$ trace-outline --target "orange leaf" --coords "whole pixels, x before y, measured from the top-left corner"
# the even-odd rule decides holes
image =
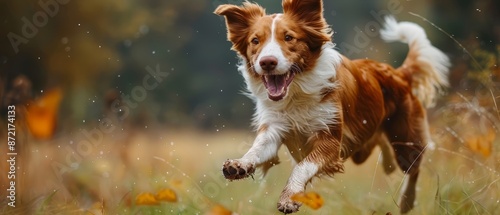
[[[318,194],[314,192],[309,192],[307,193],[299,193],[292,196],[291,199],[295,201],[300,202],[306,205],[315,210],[316,210],[322,207],[324,203],[324,201],[322,197]]]
[[[177,196],[175,192],[171,189],[167,189],[169,188],[161,190],[157,193],[156,198],[157,200],[162,201],[173,202],[177,202]]]
[[[158,201],[152,193],[142,193],[138,195],[137,195],[135,203],[137,204],[135,205],[158,205],[159,203]]]
[[[493,143],[496,137],[495,131],[491,128],[489,128],[486,130],[488,131],[471,134],[473,133],[467,135],[464,139],[469,148],[473,151],[480,153],[485,157],[487,157],[491,154],[492,148]]]
[[[229,210],[227,209],[223,206],[219,204],[217,204],[205,215],[232,215],[233,213]]]
[[[62,92],[60,88],[55,88],[46,92],[43,96],[39,98],[34,101],[28,103],[26,114],[26,120],[28,128],[33,136],[37,139],[50,139],[54,135],[56,127],[58,110],[60,102],[62,98]]]

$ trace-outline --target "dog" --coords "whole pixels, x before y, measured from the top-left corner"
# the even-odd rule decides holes
[[[423,29],[416,24],[408,22],[398,22],[392,17],[387,17],[380,36],[387,41],[399,41],[409,44],[409,52],[401,67],[394,68],[388,64],[367,59],[351,60],[336,51],[332,41],[332,31],[323,16],[323,4],[321,0],[282,0],[283,13],[268,15],[260,5],[246,1],[240,6],[226,4],[218,6],[214,13],[225,17],[228,39],[240,59],[238,70],[245,79],[248,95],[256,104],[253,122],[257,133],[253,145],[242,158],[224,161],[222,170],[224,177],[232,181],[252,177],[257,168],[262,168],[264,175],[271,167],[279,162],[277,153],[281,145],[285,145],[296,163],[277,203],[278,210],[286,214],[298,211],[302,203],[294,201],[290,197],[304,192],[306,185],[316,176],[330,176],[344,172],[343,162],[350,158],[357,164],[363,163],[377,144],[382,150],[385,173],[392,173],[395,160],[405,175],[405,182],[399,202],[400,212],[404,214],[413,208],[416,195],[416,186],[422,154],[431,141],[425,109],[432,106],[440,92],[448,86],[447,75],[450,65],[448,57],[440,50],[431,45]]]

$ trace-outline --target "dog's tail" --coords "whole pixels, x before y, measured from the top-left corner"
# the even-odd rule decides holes
[[[441,51],[432,45],[428,39],[425,32],[422,27],[414,23],[408,22],[397,22],[394,17],[390,16],[385,18],[385,25],[381,32],[382,38],[386,41],[400,41],[409,45],[409,52],[404,62],[398,70],[403,70],[411,73],[411,82],[413,93],[422,103],[426,107],[432,107],[435,103],[435,99],[437,95],[443,88],[448,86],[448,72],[450,65],[449,58]]]

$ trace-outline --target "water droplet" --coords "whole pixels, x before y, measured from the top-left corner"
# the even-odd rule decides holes
[[[153,56],[156,52],[157,51],[152,51]]]
[[[480,9],[476,9],[477,12],[481,12],[481,10]]]
[[[367,122],[367,120],[363,120],[363,124],[366,124]]]

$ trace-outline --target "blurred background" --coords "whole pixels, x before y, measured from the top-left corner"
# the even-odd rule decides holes
[[[31,83],[30,96],[34,98],[42,95],[44,90],[57,87],[64,91],[60,108],[60,122],[65,128],[72,129],[79,127],[82,121],[101,117],[106,95],[114,90],[120,95],[130,95],[135,86],[142,85],[143,77],[148,74],[146,67],[159,67],[162,72],[168,73],[168,77],[152,90],[148,90],[143,101],[132,112],[153,121],[170,126],[189,126],[213,131],[224,126],[234,128],[247,128],[253,107],[250,101],[240,94],[244,83],[235,68],[237,59],[226,39],[223,19],[212,13],[216,6],[223,3],[237,4],[242,1],[159,1],[155,0],[135,1],[62,1],[19,1],[2,3],[1,42],[0,62],[4,93],[11,89],[15,78],[24,75]],[[451,74],[453,90],[460,90],[470,83],[465,83],[475,70],[466,51],[476,55],[477,49],[497,55],[500,32],[500,15],[498,2],[489,0],[473,1],[419,1],[387,1],[325,1],[325,17],[335,31],[334,40],[342,52],[352,58],[362,58],[367,57],[389,62],[397,67],[406,54],[405,46],[381,43],[375,28],[380,26],[380,17],[392,13],[399,19],[416,22],[424,27],[435,45],[450,55],[455,65]],[[268,13],[281,12],[281,1],[256,1],[267,9]],[[356,28],[366,32],[365,26],[370,29],[366,42],[355,44]],[[418,17],[411,15],[411,12],[421,15],[449,34],[452,38]],[[4,99],[4,106],[9,102]],[[463,68],[469,65],[473,68]]]
[[[115,206],[134,198],[141,190],[156,189],[151,180],[176,178],[162,175],[174,167],[190,173],[193,178],[202,177],[204,167],[217,174],[224,159],[241,156],[252,140],[250,125],[254,104],[241,93],[245,84],[235,68],[238,60],[226,38],[226,30],[223,18],[212,13],[219,4],[242,4],[237,0],[192,0],[188,1],[174,0],[165,1],[153,0],[41,0],[37,1],[21,0],[0,2],[0,78],[1,136],[7,138],[8,106],[16,105],[17,146],[22,158],[18,165],[22,180],[19,199],[40,210],[40,200],[51,199],[53,190],[58,190],[56,196],[65,204],[72,202],[74,211],[87,211],[94,206],[82,202],[104,202],[112,201]],[[341,53],[351,58],[373,58],[399,67],[408,49],[404,44],[385,44],[378,36],[383,15],[393,14],[398,20],[412,21],[423,27],[434,45],[449,55],[452,62],[450,74],[450,87],[429,114],[433,136],[448,155],[470,153],[472,165],[491,168],[484,173],[493,178],[485,183],[498,188],[498,130],[500,115],[498,107],[500,68],[500,3],[494,0],[420,1],[376,0],[372,1],[356,0],[350,1],[324,0],[324,16],[334,30],[333,40]],[[125,181],[118,194],[94,187],[94,173],[100,178],[113,178],[114,182]],[[281,12],[281,2],[258,0],[268,13]],[[4,196],[8,181],[2,172],[0,195]],[[246,207],[232,205],[226,201],[225,206],[239,213]],[[208,159],[205,164],[195,168],[192,159]],[[493,208],[500,208],[497,195],[491,198]],[[150,159],[147,163],[135,166],[143,157]],[[142,171],[147,173],[142,186],[140,180]],[[3,172],[9,168],[4,161],[0,166]],[[155,165],[161,165],[162,170],[155,171]],[[44,177],[43,183],[32,177]],[[0,211],[9,211],[3,204]],[[205,211],[198,206],[193,211]],[[2,143],[2,152],[8,147]],[[100,184],[104,187],[113,187],[108,184]]]

